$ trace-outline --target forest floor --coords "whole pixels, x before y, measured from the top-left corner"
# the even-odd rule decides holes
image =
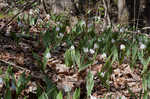
[[[101,71],[102,66],[104,65],[105,61],[101,60],[100,55],[97,56],[97,58],[90,68],[85,69],[84,71],[79,72],[73,68],[66,67],[64,61],[64,53],[66,49],[65,48],[61,48],[50,54],[52,54],[52,56],[48,61],[46,71],[45,71],[48,76],[52,81],[52,82],[56,84],[57,88],[65,92],[69,89],[73,92],[74,92],[75,88],[81,87],[81,99],[86,95],[86,84],[85,80],[89,69],[91,70],[91,71],[94,75],[94,87],[92,92],[92,96],[94,96],[98,98],[105,98],[103,97],[112,95],[112,99],[119,99],[119,97],[122,97],[122,99],[129,99],[129,97],[133,99],[134,99],[134,96],[132,96],[132,92],[135,93],[138,97],[142,91],[142,83],[141,72],[142,68],[139,63],[136,67],[139,67],[132,70],[127,62],[120,64],[117,62],[114,63],[112,67],[113,67],[113,72],[110,78],[109,84],[110,88],[108,89],[102,85],[100,80],[97,75],[98,72]],[[24,96],[29,96],[30,99],[32,98],[32,99],[36,98],[36,96],[34,92],[37,88],[37,84],[42,84],[43,78],[43,73],[41,72],[37,62],[34,58],[33,56],[33,52],[37,53],[38,55],[42,56],[43,52],[43,48],[42,47],[38,45],[37,39],[27,38],[19,38],[18,40],[14,39],[10,36],[4,35],[0,35],[0,68],[2,71],[1,76],[0,74],[0,79],[4,78],[7,69],[10,65],[13,69],[13,72],[15,76],[16,80],[24,71],[26,75],[31,75],[31,79],[27,86],[29,86],[21,92],[22,97]],[[5,17],[1,15],[0,18],[0,28],[1,28],[7,23],[11,16],[7,17]],[[18,28],[18,23],[15,19],[10,25],[12,30],[18,33],[19,29]],[[4,90],[3,90],[5,85],[0,80],[0,95],[2,95]],[[0,10],[2,9],[1,7]],[[67,87],[68,89],[65,88]]]

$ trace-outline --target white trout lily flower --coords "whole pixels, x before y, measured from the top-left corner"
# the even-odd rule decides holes
[[[89,49],[88,51],[88,48],[83,48],[84,53],[88,53]]]
[[[90,99],[98,99],[94,96],[90,95]]]
[[[94,45],[94,49],[100,48],[99,47],[97,43],[96,42]]]
[[[125,32],[125,28],[123,26],[120,30],[121,33]]]
[[[140,45],[140,49],[142,50],[146,48],[146,45],[142,43]]]
[[[72,45],[70,49],[73,50],[76,48]]]
[[[115,40],[113,39],[110,41],[113,43],[115,43]]]
[[[106,53],[103,53],[101,56],[102,59],[105,59],[107,57]]]
[[[124,50],[125,49],[125,45],[123,44],[121,44],[120,47],[121,50]]]
[[[63,33],[59,33],[59,35],[62,39],[64,36],[64,34]]]
[[[90,54],[94,54],[96,52],[92,49],[88,50],[90,51]]]
[[[87,26],[89,29],[92,25],[92,23],[89,23]]]
[[[60,31],[60,27],[56,27],[56,30],[57,32]]]
[[[30,9],[29,14],[32,15],[33,15],[33,11],[34,10]]]
[[[46,19],[50,20],[48,19],[50,19],[50,15],[48,13],[46,16]]]
[[[51,54],[48,52],[45,57],[48,59],[51,58]]]
[[[101,72],[100,74],[103,78],[105,76],[105,72]]]

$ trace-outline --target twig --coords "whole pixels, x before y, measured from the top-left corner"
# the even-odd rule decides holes
[[[7,64],[14,67],[14,68],[19,69],[26,71],[30,71],[30,70],[19,66],[11,62],[7,62],[7,61],[0,59],[0,62]]]

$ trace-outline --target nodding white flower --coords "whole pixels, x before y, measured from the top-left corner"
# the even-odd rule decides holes
[[[64,85],[64,91],[66,92],[70,92],[71,91],[71,87],[66,85]]]
[[[0,84],[4,83],[3,82],[3,79],[1,77],[0,79]]]
[[[96,42],[94,45],[94,49],[100,48],[99,47],[97,43]]]
[[[5,36],[10,36],[11,35],[9,30],[6,30]]]
[[[125,32],[125,28],[123,26],[120,30],[121,34],[123,32]]]
[[[41,18],[39,19],[37,19],[37,24],[41,24],[43,21]]]
[[[90,95],[90,99],[98,99],[94,96]]]
[[[39,9],[35,9],[35,11],[34,9],[35,13],[39,13]]]
[[[113,39],[110,41],[113,43],[116,41]]]
[[[23,23],[19,21],[18,24],[19,27],[23,27],[25,25]]]
[[[92,49],[88,50],[90,51],[90,54],[94,54],[96,52]]]
[[[92,23],[89,23],[87,27],[90,28],[92,25]]]
[[[101,72],[100,74],[103,78],[105,76],[105,72]]]
[[[30,9],[29,14],[32,15],[33,15],[33,11],[34,10]]]
[[[70,49],[73,50],[76,48],[72,45]]]
[[[142,31],[139,30],[136,32],[140,33]]]
[[[107,57],[106,53],[103,53],[101,56],[101,58],[105,59]]]
[[[124,50],[125,49],[125,45],[123,44],[121,44],[120,47],[121,50]]]
[[[60,31],[60,27],[56,27],[56,30],[57,32]]]
[[[88,53],[89,49],[88,51],[88,48],[83,48],[84,53]]]
[[[59,37],[62,38],[64,37],[64,34],[63,33],[59,33]]]
[[[49,52],[45,54],[47,55],[45,56],[47,59],[51,58],[51,54]]]
[[[48,19],[50,19],[50,15],[48,13],[46,16],[46,19],[50,20]]]
[[[6,31],[5,36],[11,36],[11,33],[10,33],[12,26],[9,26],[7,30]]]
[[[86,22],[83,20],[81,25],[86,25]]]
[[[100,16],[96,18],[99,20],[102,18]]]
[[[146,47],[146,45],[142,43],[140,45],[140,49],[145,49]]]

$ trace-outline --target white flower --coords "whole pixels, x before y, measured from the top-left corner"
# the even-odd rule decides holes
[[[141,31],[139,30],[136,32],[141,33]]]
[[[32,15],[33,14],[33,10],[31,9],[30,8],[29,14]]]
[[[120,30],[121,34],[123,32],[125,32],[125,28],[123,26]]]
[[[70,87],[66,85],[64,85],[64,91],[66,92],[70,92],[71,91],[71,87]]]
[[[145,49],[146,47],[146,45],[142,43],[140,45],[140,49]]]
[[[98,99],[94,96],[90,95],[90,99]]]
[[[56,22],[56,24],[62,24],[60,22]]]
[[[41,24],[43,21],[41,18],[39,19],[37,19],[37,24]]]
[[[121,44],[120,47],[121,50],[124,50],[125,49],[125,45],[123,44]]]
[[[46,16],[46,19],[50,20],[48,19],[50,19],[50,15],[48,13]]]
[[[103,53],[101,56],[102,59],[105,59],[107,57],[106,53]]]
[[[103,78],[105,76],[105,72],[101,72],[100,74]]]
[[[96,18],[99,20],[102,18],[100,16]]]
[[[96,52],[92,49],[90,49],[90,54],[94,54]]]
[[[92,25],[92,23],[89,23],[87,27],[90,28]]]
[[[62,39],[64,36],[64,34],[63,33],[59,33],[59,35]]]
[[[110,41],[113,43],[116,41],[113,39]]]
[[[5,36],[11,36],[11,33],[10,33],[12,26],[9,26],[7,30],[6,31]]]
[[[19,27],[23,27],[25,25],[23,23],[19,21],[18,24]]]
[[[51,54],[48,52],[45,57],[48,59],[51,58]]]
[[[84,53],[88,53],[88,48],[83,48]]]
[[[72,45],[70,49],[73,50],[76,48]]]
[[[60,31],[60,27],[56,27],[56,30],[57,32]]]
[[[39,13],[39,9],[35,9],[35,11],[34,9],[35,13]]]
[[[86,22],[83,20],[81,24],[81,26],[86,25]]]
[[[3,82],[3,79],[1,77],[0,79],[0,84],[4,83]]]
[[[94,49],[100,48],[99,47],[97,43],[96,42],[94,45]]]

